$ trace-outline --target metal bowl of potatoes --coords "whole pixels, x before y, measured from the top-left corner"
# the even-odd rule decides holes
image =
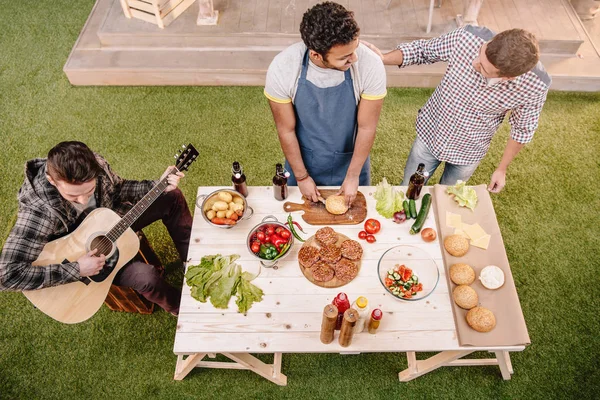
[[[248,206],[246,199],[242,194],[232,189],[221,189],[206,195],[202,195],[198,196],[196,203],[202,211],[202,215],[207,223],[215,227],[227,229],[234,227],[239,222],[250,218],[253,214],[253,209]]]

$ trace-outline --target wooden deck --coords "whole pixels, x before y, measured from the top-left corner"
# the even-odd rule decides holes
[[[315,0],[214,0],[215,9],[219,10],[219,23],[215,26],[196,26],[198,7],[196,3],[165,29],[140,20],[125,18],[118,0],[98,0],[64,68],[71,84],[79,85],[263,85],[267,67],[274,56],[287,46],[300,40],[298,30],[303,13],[319,1]],[[600,90],[600,58],[585,30],[567,0],[485,0],[479,15],[478,23],[496,31],[518,27],[529,30],[539,38],[545,65],[554,79],[553,90]],[[432,31],[426,34],[429,0],[338,0],[341,4],[354,11],[361,30],[361,37],[374,43],[383,49],[391,49],[398,43],[417,39],[437,36],[456,27],[455,16],[463,12],[464,0],[443,0],[440,8],[434,9]],[[403,69],[388,67],[388,86],[430,87],[436,85],[444,74],[445,64]],[[576,57],[579,52],[584,58]]]

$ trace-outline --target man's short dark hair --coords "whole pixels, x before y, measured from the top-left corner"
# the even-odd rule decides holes
[[[504,77],[513,78],[531,71],[539,61],[540,55],[538,42],[535,36],[531,33],[522,29],[511,29],[499,33],[488,43],[485,52],[488,59],[499,71],[500,77]]]
[[[300,26],[301,37],[308,49],[315,51],[325,58],[330,49],[337,45],[345,45],[350,43],[358,37],[360,30],[357,23],[354,18],[354,13],[345,9],[343,6],[337,3],[327,1],[316,5],[304,13]]]
[[[47,159],[47,172],[54,180],[58,180],[73,184],[81,184],[90,181],[98,176],[102,170],[94,154],[86,144],[76,141],[65,141],[59,143],[49,151]]]

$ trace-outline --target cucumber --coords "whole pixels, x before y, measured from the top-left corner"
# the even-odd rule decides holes
[[[414,235],[420,232],[428,215],[432,202],[431,195],[428,193],[423,196],[420,210],[417,217],[415,222],[411,228],[409,233]]]
[[[400,275],[398,273],[394,273],[393,277],[394,277],[395,280],[399,280],[400,279]]]
[[[416,204],[415,200],[411,199],[409,201],[409,205],[410,217],[414,219],[418,218],[417,217]]]
[[[408,200],[404,200],[403,203],[403,209],[407,218],[411,218],[410,210],[409,206],[409,202]]]

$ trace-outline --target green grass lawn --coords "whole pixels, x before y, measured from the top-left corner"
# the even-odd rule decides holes
[[[195,370],[183,382],[172,381],[176,358],[172,352],[176,320],[162,310],[148,317],[111,312],[104,307],[91,320],[71,327],[57,323],[35,310],[20,293],[0,293],[0,398],[261,398],[500,398],[597,398],[600,387],[600,279],[600,185],[600,93],[551,93],[545,107],[535,140],[523,150],[510,168],[507,188],[493,199],[532,343],[524,352],[512,354],[515,373],[511,381],[502,381],[498,367],[444,368],[409,383],[398,383],[397,372],[407,367],[404,354],[365,354],[358,356],[296,354],[284,356],[284,373],[288,375],[289,385],[281,388],[248,371]],[[28,159],[45,155],[50,147],[62,140],[81,140],[106,157],[118,173],[127,178],[157,178],[172,159],[171,155],[181,143],[193,142],[202,154],[181,185],[189,201],[193,202],[197,185],[230,185],[230,163],[235,159],[244,165],[250,185],[268,185],[276,162],[283,160],[271,116],[261,88],[222,87],[72,88],[61,69],[94,3],[90,0],[76,2],[60,0],[31,2],[0,1],[3,17],[0,21],[0,180],[0,246],[4,242],[16,218],[16,193],[23,179],[23,164]],[[416,110],[426,102],[431,90],[391,89],[386,99],[373,152],[373,182],[385,177],[398,184],[413,137]],[[161,258],[169,265],[170,280],[181,284],[175,252],[163,227],[154,224],[147,232]],[[499,160],[509,132],[505,125],[470,183],[486,183]]]

